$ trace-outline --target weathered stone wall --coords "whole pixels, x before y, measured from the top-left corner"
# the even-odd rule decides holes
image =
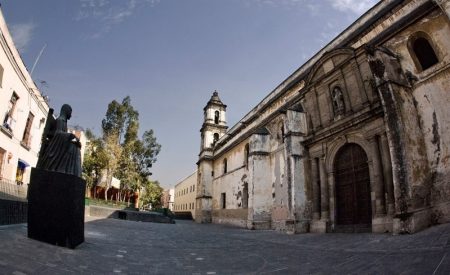
[[[286,171],[286,163],[284,141],[285,143],[284,130],[284,116],[280,115],[271,121],[266,127],[270,134],[269,136],[270,156],[269,154],[270,161],[271,181],[272,187],[270,200],[265,203],[272,205],[271,226],[273,228],[282,230],[285,220],[289,217],[288,206],[287,176]]]
[[[448,105],[450,101],[450,96],[448,92],[450,88],[450,55],[448,50],[450,46],[450,31],[449,20],[443,11],[437,9],[412,26],[406,29],[384,44],[391,49],[401,57],[400,62],[403,70],[411,73],[412,94],[415,107],[419,117],[419,122],[425,146],[418,152],[426,158],[430,169],[425,175],[425,171],[416,170],[415,177],[412,182],[413,202],[418,207],[434,207],[430,223],[450,221],[450,179],[450,154],[449,150],[450,138],[448,132],[450,125],[450,118],[448,114]],[[415,56],[410,45],[410,39],[418,34],[426,36],[436,53],[439,63],[426,70],[422,71],[414,61]],[[421,200],[423,205],[418,205],[417,200]]]
[[[213,222],[218,223],[231,224],[243,227],[247,226],[248,202],[248,185],[249,169],[247,161],[245,158],[245,148],[249,141],[246,140],[214,161],[214,171],[212,209],[213,207],[212,218]],[[227,172],[224,174],[224,159],[227,158]],[[225,193],[225,208],[223,208],[222,201],[222,193]]]

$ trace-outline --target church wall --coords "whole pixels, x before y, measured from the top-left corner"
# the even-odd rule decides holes
[[[450,56],[448,50],[450,46],[450,31],[449,20],[441,10],[436,10],[412,26],[406,29],[387,42],[385,45],[401,56],[401,65],[404,70],[409,72],[417,78],[412,83],[414,102],[418,112],[421,129],[425,142],[425,154],[431,170],[424,184],[427,189],[425,200],[434,207],[430,223],[450,222],[450,208],[449,204],[450,192],[450,153],[449,148],[450,138],[448,134],[450,126],[450,119],[448,115],[448,108],[450,101],[450,96],[448,92],[450,88]],[[408,42],[416,33],[422,33],[426,35],[437,55],[439,63],[426,70],[422,71],[414,61],[415,56]],[[418,185],[417,180],[413,185]]]
[[[350,143],[358,144],[367,156],[369,178],[370,230],[376,232],[413,233],[433,223],[450,221],[449,186],[450,166],[449,137],[450,120],[448,116],[450,77],[449,35],[450,31],[448,18],[427,0],[394,1],[385,0],[356,22],[280,85],[254,108],[213,146],[211,160],[214,173],[211,187],[213,222],[232,224],[253,229],[268,228],[291,232],[293,224],[296,232],[330,232],[336,230],[337,216],[335,161],[341,148]],[[415,61],[411,59],[407,41],[409,36],[418,30],[429,34],[433,39],[440,63],[424,72],[417,71]],[[295,131],[288,130],[288,119],[303,126]],[[245,208],[242,195],[245,183],[248,189],[247,209]],[[249,163],[245,161],[245,146],[250,143]],[[223,173],[223,158],[227,158],[228,171]],[[415,22],[423,13],[433,9],[433,12]],[[408,24],[414,24],[399,33],[395,33]],[[375,13],[384,8],[381,18]],[[226,206],[222,205],[223,192],[226,199]]]
[[[248,166],[245,159],[245,147],[248,141],[245,141],[240,144],[214,161],[213,197],[212,204],[212,219],[214,223],[232,224],[233,225],[242,227],[246,227],[247,223],[248,207],[248,175],[249,173]],[[223,162],[226,157],[227,161],[227,173],[223,173],[224,164]],[[223,200],[222,193],[225,193],[225,199],[226,205],[223,209],[222,198]]]
[[[268,123],[266,127],[270,133],[270,167],[272,188],[271,197],[273,200],[266,202],[272,206],[271,219],[271,228],[279,230],[285,230],[285,220],[289,218],[289,207],[288,194],[287,175],[286,166],[285,143],[285,138],[284,134],[285,130],[284,119],[284,115],[280,115]]]

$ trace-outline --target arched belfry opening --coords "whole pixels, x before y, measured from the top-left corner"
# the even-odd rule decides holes
[[[336,206],[336,228],[346,229],[353,232],[370,230],[372,221],[370,182],[370,176],[369,172],[368,159],[367,155],[362,147],[354,143],[348,143],[339,150],[335,158],[334,164],[335,184]]]
[[[409,40],[409,49],[413,59],[414,60],[419,71],[424,71],[438,63],[439,61],[438,57],[433,47],[432,40],[428,36],[428,35],[422,32],[418,32],[413,35]]]
[[[219,111],[215,111],[214,116],[214,124],[219,124],[220,113]]]

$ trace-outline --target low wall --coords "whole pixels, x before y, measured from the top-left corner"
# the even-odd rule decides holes
[[[0,199],[0,225],[12,224],[23,223],[27,223],[27,213],[28,205],[26,201],[19,201]]]
[[[93,217],[110,218],[127,220],[132,221],[148,222],[165,223],[175,223],[172,219],[160,213],[154,212],[135,211],[110,208],[98,206],[91,205],[86,207],[86,214]]]

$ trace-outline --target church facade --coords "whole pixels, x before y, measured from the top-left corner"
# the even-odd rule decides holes
[[[450,108],[450,0],[386,0],[378,3],[285,80],[235,125],[228,129],[226,121],[226,108],[215,91],[204,109],[204,121],[201,130],[201,148],[198,160],[195,221],[202,223],[225,223],[252,229],[274,229],[292,233],[315,232],[374,232],[413,233],[432,225],[450,221]]]

